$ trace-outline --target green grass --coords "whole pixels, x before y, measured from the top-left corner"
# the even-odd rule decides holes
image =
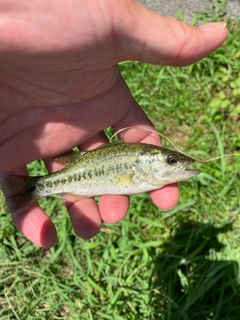
[[[240,305],[239,265],[240,261],[240,173],[240,157],[234,157],[203,164],[197,162],[195,166],[202,170],[201,175],[180,184],[181,200],[177,207],[167,212],[162,212],[153,205],[146,194],[136,195],[131,198],[131,207],[126,219],[114,225],[103,225],[102,232],[90,241],[83,241],[74,235],[67,213],[56,198],[48,199],[41,202],[56,225],[58,232],[58,243],[48,251],[37,247],[25,239],[13,226],[10,216],[4,213],[2,199],[1,206],[0,251],[0,316],[2,320],[13,319],[106,319],[121,320],[125,319],[208,320],[239,320]],[[206,158],[232,152],[240,153],[240,86],[239,81],[240,57],[240,22],[229,22],[230,34],[226,43],[214,54],[193,66],[182,68],[174,68],[154,66],[133,62],[121,64],[122,72],[134,96],[147,113],[159,131],[165,134],[175,142],[179,148],[194,156]],[[39,174],[43,169],[38,161],[29,167],[32,174]],[[170,145],[163,140],[165,146]]]

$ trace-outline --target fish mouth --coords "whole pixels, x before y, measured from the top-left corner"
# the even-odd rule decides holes
[[[201,171],[200,170],[192,169],[188,169],[188,166],[192,164],[194,161],[192,162],[187,164],[183,166],[182,170],[181,171],[181,175],[182,175],[184,180],[187,179],[188,179],[197,175],[201,173]]]
[[[201,173],[201,171],[199,170],[193,170],[187,169],[186,168],[185,173],[187,173],[188,177],[189,178],[193,177]]]

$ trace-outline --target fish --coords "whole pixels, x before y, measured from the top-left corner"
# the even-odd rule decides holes
[[[80,199],[103,195],[127,195],[136,194],[158,189],[168,184],[185,180],[198,175],[201,171],[187,169],[195,160],[178,152],[154,145],[142,143],[128,143],[120,142],[104,145],[94,150],[73,153],[73,154],[56,158],[54,161],[65,165],[64,169],[42,176],[33,177],[31,176],[20,176],[12,175],[0,177],[0,185],[5,198],[8,211],[12,213],[21,211],[42,198],[52,195],[58,195],[68,200],[69,195]]]

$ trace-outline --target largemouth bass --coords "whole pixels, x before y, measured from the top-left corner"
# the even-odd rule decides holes
[[[118,143],[114,144],[108,144],[91,151],[75,153],[73,155],[62,157],[55,159],[56,162],[66,163],[65,168],[54,173],[38,177],[8,176],[0,177],[0,185],[6,200],[8,210],[12,213],[19,211],[42,198],[51,195],[65,195],[69,194],[84,198],[107,194],[124,195],[128,195],[140,193],[160,188],[168,184],[188,179],[199,174],[200,170],[187,170],[187,167],[194,162],[194,160],[178,152],[152,145],[140,143]]]

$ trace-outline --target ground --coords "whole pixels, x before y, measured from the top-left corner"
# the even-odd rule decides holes
[[[184,18],[185,22],[190,22],[194,15],[194,13],[204,10],[211,10],[215,2],[215,8],[221,8],[221,2],[225,2],[222,0],[203,0],[199,1],[193,0],[138,0],[147,7],[153,10],[165,15],[176,16],[176,11],[180,11]],[[219,11],[224,15],[224,17],[240,18],[240,0],[226,0],[226,7]],[[222,17],[219,17],[220,21]]]

